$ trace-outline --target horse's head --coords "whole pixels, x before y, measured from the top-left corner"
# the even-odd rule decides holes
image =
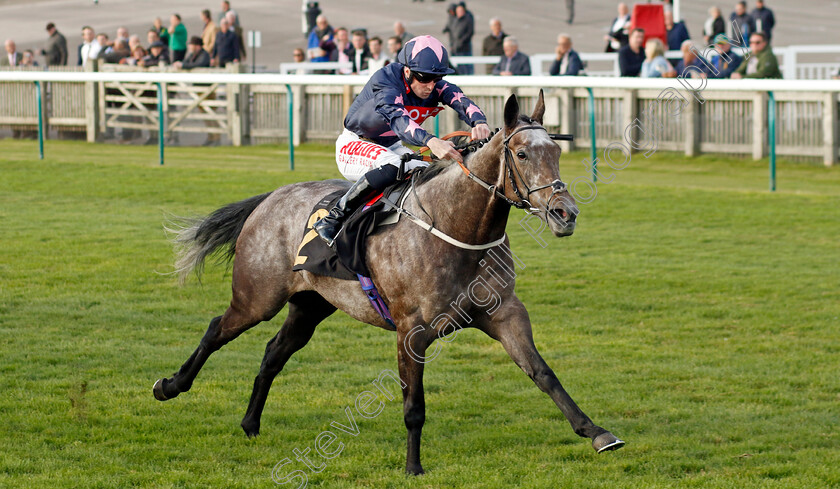
[[[531,117],[520,115],[520,107],[516,96],[511,94],[504,108],[503,159],[506,183],[512,188],[506,190],[512,200],[518,200],[520,206],[544,219],[556,237],[568,236],[574,233],[576,217],[579,212],[574,199],[560,179],[559,168],[560,148],[550,136],[542,125],[545,106],[542,89]]]

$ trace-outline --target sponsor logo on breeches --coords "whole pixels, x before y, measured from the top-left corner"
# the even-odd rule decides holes
[[[379,155],[387,151],[387,149],[377,144],[363,141],[354,141],[345,145],[339,150],[338,161],[345,164],[357,164],[372,167],[374,162]]]

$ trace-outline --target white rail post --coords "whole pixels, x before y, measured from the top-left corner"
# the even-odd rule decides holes
[[[98,105],[98,96],[99,82],[85,81],[85,105],[86,127],[86,134],[87,142],[94,143],[99,139],[99,117],[100,111]],[[84,66],[85,72],[96,72],[97,61],[90,59]]]
[[[752,153],[753,159],[758,160],[762,158],[767,154],[768,118],[767,110],[768,106],[768,97],[766,91],[762,91],[754,93],[752,106],[753,114],[753,130]]]
[[[832,166],[838,163],[838,150],[840,146],[838,139],[838,113],[837,94],[834,92],[830,92],[823,95],[823,121],[824,155],[823,160],[825,166]]]

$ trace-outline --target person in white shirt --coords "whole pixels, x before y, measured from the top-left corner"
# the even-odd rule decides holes
[[[101,49],[100,44],[96,41],[94,29],[89,26],[84,26],[82,29],[82,33],[83,43],[80,50],[80,60],[79,64],[83,66],[88,66],[89,60],[97,58]]]
[[[618,15],[613,21],[608,35],[604,36],[604,40],[607,41],[606,52],[616,52],[628,43],[629,39],[629,30],[631,18],[629,7],[624,3],[619,3],[618,8]]]
[[[370,57],[368,60],[368,69],[367,73],[373,73],[390,62],[382,52],[382,42],[381,38],[375,36],[368,41],[368,48],[370,53]]]

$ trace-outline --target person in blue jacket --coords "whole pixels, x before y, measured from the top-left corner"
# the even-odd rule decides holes
[[[455,72],[449,66],[447,51],[437,38],[428,35],[416,37],[407,42],[399,53],[396,62],[383,67],[372,76],[351,106],[344,121],[344,130],[336,142],[336,157],[338,168],[344,177],[355,182],[324,218],[313,224],[319,236],[331,246],[342,225],[344,218],[366,201],[396,181],[402,155],[413,152],[402,143],[418,146],[428,146],[436,158],[462,161],[462,157],[451,141],[444,141],[428,133],[420,126],[427,118],[436,116],[443,109],[440,104],[448,105],[456,111],[461,119],[471,127],[471,138],[477,139],[489,138],[490,130],[483,111],[456,86],[443,80],[444,76]],[[407,170],[428,164],[418,160],[410,160],[406,165]]]

